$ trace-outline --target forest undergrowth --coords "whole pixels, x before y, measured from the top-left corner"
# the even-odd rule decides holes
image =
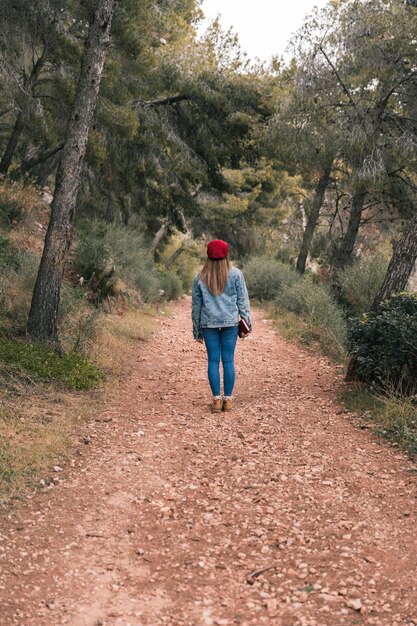
[[[38,488],[54,484],[54,470],[76,453],[82,455],[82,447],[90,442],[85,427],[86,421],[116,389],[129,370],[129,354],[134,346],[150,338],[157,318],[165,314],[166,306],[158,272],[147,259],[145,251],[137,254],[143,282],[148,288],[141,291],[128,281],[127,273],[135,270],[132,251],[124,267],[119,257],[117,272],[113,272],[111,290],[103,278],[100,286],[97,282],[79,279],[77,264],[88,257],[76,248],[63,286],[60,313],[60,325],[63,356],[43,345],[28,342],[24,333],[45,230],[47,206],[36,189],[30,185],[4,184],[0,189],[2,197],[2,219],[0,231],[0,311],[1,315],[0,334],[0,507]],[[100,246],[97,236],[93,247],[88,249],[91,272],[95,278],[112,259],[115,247],[106,242]],[[167,282],[174,285],[169,295],[182,293],[181,281],[175,277]],[[121,227],[114,232],[120,236]],[[92,262],[91,249],[95,254]]]
[[[15,499],[49,485],[53,486],[57,469],[75,455],[82,455],[84,446],[90,443],[86,423],[111,395],[116,394],[119,385],[129,372],[129,355],[138,342],[147,341],[155,325],[155,317],[164,314],[163,310],[149,307],[140,310],[130,311],[123,315],[109,314],[102,316],[87,358],[83,356],[84,370],[77,369],[77,374],[85,389],[78,389],[64,378],[59,378],[56,368],[49,381],[41,378],[38,368],[33,376],[27,375],[28,367],[17,368],[18,358],[14,359],[13,371],[4,366],[4,343],[0,341],[0,400],[0,507]],[[52,360],[61,363],[76,353],[72,353],[63,358],[54,356]],[[96,374],[95,380],[91,380],[91,370]]]
[[[336,298],[329,284],[311,273],[301,276],[283,262],[265,257],[252,258],[245,266],[249,291],[264,309],[279,334],[288,340],[298,342],[307,349],[326,354],[346,372],[349,362],[349,341],[355,328],[363,326],[369,319],[368,311],[383,279],[387,262],[381,255],[356,263],[340,272],[339,278],[341,286],[340,297]],[[339,398],[349,412],[357,413],[362,428],[370,428],[378,435],[390,441],[392,445],[401,447],[414,457],[417,453],[417,395],[403,392],[398,384],[375,380],[367,384],[358,382],[347,383]],[[388,366],[393,369],[398,369],[398,362],[393,363],[397,353],[401,356],[405,333],[413,334],[415,315],[405,315],[383,318],[382,333],[370,335],[368,342],[375,342],[383,346],[383,354]],[[413,296],[404,295],[400,298],[413,301]],[[406,327],[401,334],[401,326]]]

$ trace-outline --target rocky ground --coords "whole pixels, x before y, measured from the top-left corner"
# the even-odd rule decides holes
[[[187,298],[175,307],[173,317],[159,322],[159,332],[133,356],[133,371],[123,388],[100,415],[92,415],[86,440],[80,442],[80,452],[67,468],[55,467],[55,485],[6,514],[0,527],[0,626],[160,626],[260,625],[289,626],[337,626],[359,624],[386,626],[417,624],[416,475],[407,457],[360,429],[335,400],[342,379],[328,361],[281,340],[257,312],[253,337],[238,343],[236,407],[232,414],[211,415],[207,407],[209,400],[204,347],[192,342],[189,316],[190,302]]]

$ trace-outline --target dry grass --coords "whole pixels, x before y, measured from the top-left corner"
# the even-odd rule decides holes
[[[304,344],[311,344],[313,341],[313,337],[310,337],[309,328],[307,323],[303,321],[300,317],[291,312],[282,310],[278,312],[275,308],[271,307],[269,314],[273,319],[274,326],[282,337],[288,340],[292,341],[296,340]]]
[[[11,228],[9,235],[11,242],[19,248],[40,256],[42,251],[44,238],[49,217],[49,205],[42,199],[42,193],[33,186],[20,181],[13,181],[0,177],[0,202],[2,217],[0,221],[1,228]]]
[[[156,312],[152,309],[138,309],[128,311],[121,316],[112,314],[102,316],[93,343],[89,352],[90,358],[103,369],[111,372],[113,376],[123,373],[128,366],[126,358],[126,352],[130,351],[140,342],[146,342],[150,338],[155,326]]]
[[[91,410],[99,402],[97,393],[80,394],[59,391],[50,385],[23,384],[16,381],[10,382],[2,389],[0,416],[0,506],[25,493],[27,489],[33,489],[41,485],[42,480],[46,485],[53,480],[52,466],[64,463],[74,446],[74,435],[81,430],[81,426],[85,421]]]
[[[401,446],[408,449],[412,454],[417,454],[417,406],[408,399],[391,397],[384,399],[384,409],[379,415],[379,426],[377,432],[397,443]]]
[[[129,370],[130,356],[139,343],[149,340],[159,312],[151,308],[127,310],[127,301],[120,307],[115,301],[113,308],[115,312],[106,314],[91,305],[84,290],[67,282],[63,286],[60,311],[60,334],[65,351],[77,350],[83,353],[105,372],[106,380],[99,391],[66,391],[60,383],[40,383],[24,369],[8,368],[0,364],[0,506],[27,493],[27,489],[34,489],[54,479],[53,466],[63,464],[70,456],[84,432],[85,425],[93,413],[99,411],[108,396],[115,393],[124,373]],[[25,326],[50,209],[34,186],[8,181],[0,176],[0,241],[3,245],[2,270],[0,280],[0,299],[1,327],[9,333],[21,332]]]
[[[51,482],[56,475],[53,471],[53,465],[61,465],[70,458],[81,437],[85,434],[84,428],[93,413],[98,412],[108,397],[117,392],[120,381],[129,368],[130,356],[139,343],[149,339],[155,326],[156,310],[128,310],[124,315],[100,314],[99,323],[94,324],[94,338],[89,345],[88,356],[107,373],[106,381],[99,391],[78,392],[64,391],[53,384],[36,384],[27,377],[15,378],[9,376],[0,381],[0,506],[4,506],[32,490]]]
[[[305,319],[299,315],[270,303],[263,302],[262,306],[268,318],[272,319],[274,327],[283,338],[291,341],[295,341],[304,346],[327,355],[338,363],[344,362],[345,359],[337,339],[327,330],[316,325],[312,322]]]
[[[35,282],[38,266],[38,259],[32,255],[27,254],[21,256],[19,260],[19,270],[8,268],[2,268],[0,279],[0,312],[2,316],[1,325],[4,328],[17,330],[23,328],[26,322],[30,307],[33,289]]]
[[[385,396],[381,396],[373,393],[364,385],[357,384],[347,387],[341,395],[341,399],[348,410],[360,416],[376,434],[388,439],[393,445],[399,446],[413,456],[417,455],[417,405],[412,398],[407,398],[399,396],[394,393]]]

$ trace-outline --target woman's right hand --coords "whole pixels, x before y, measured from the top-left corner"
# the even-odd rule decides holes
[[[202,338],[198,338],[200,339],[196,339],[196,342],[202,344],[204,343],[204,339]]]

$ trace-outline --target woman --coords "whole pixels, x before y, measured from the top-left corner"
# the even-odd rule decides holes
[[[232,410],[232,395],[235,379],[234,355],[238,332],[239,316],[245,320],[250,330],[251,328],[249,299],[243,275],[240,270],[230,265],[228,255],[229,251],[227,243],[221,240],[212,240],[207,247],[207,260],[203,268],[197,275],[194,280],[192,292],[192,315],[194,339],[198,342],[205,343],[208,356],[208,376],[213,398],[211,409],[214,413]],[[220,359],[222,359],[224,379],[224,395],[222,400],[220,385]]]

